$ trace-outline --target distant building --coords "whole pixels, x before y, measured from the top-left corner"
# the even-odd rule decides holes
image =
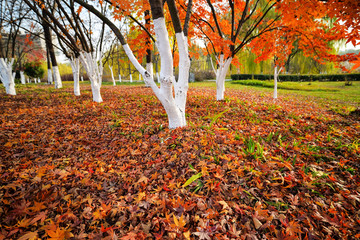
[[[38,36],[33,34],[30,35],[28,39],[28,35],[21,32],[17,35],[15,42],[15,55],[19,56],[23,50],[26,44],[28,44],[26,40],[30,40],[32,41],[31,49],[40,50],[44,50],[42,51],[46,52],[46,45],[43,34],[42,33]],[[1,38],[0,40],[2,44],[1,53],[2,51],[2,56],[9,55],[12,48],[13,43],[9,41],[9,33],[3,32],[1,32]],[[55,47],[55,53],[57,57],[61,54],[59,50]],[[53,38],[53,43],[56,44],[58,43],[57,39],[54,35]],[[12,41],[12,39],[10,39],[10,41]]]

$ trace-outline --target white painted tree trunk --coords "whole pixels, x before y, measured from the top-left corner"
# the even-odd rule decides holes
[[[41,83],[41,81],[39,77],[37,80],[37,83]]]
[[[132,83],[133,82],[132,75],[130,72],[130,82]]]
[[[223,53],[220,57],[219,62],[219,66],[216,72],[216,99],[219,100],[224,100],[225,84],[226,75],[229,69],[232,59],[232,57],[230,57],[225,60],[224,61],[224,56]]]
[[[102,84],[103,70],[102,55],[101,51],[100,54],[100,58],[99,65],[96,66],[98,66],[99,74],[99,80],[100,88]],[[95,58],[95,62],[96,64],[96,60]]]
[[[160,75],[158,71],[156,74],[157,78],[157,82],[160,83]]]
[[[121,74],[119,74],[119,81],[121,84],[122,81]]]
[[[95,102],[99,102],[97,103],[103,102],[100,91],[101,87],[99,83],[95,82],[92,81],[91,84],[92,91],[93,97],[93,101]]]
[[[74,94],[75,96],[79,96],[81,95],[80,90],[79,76],[80,74],[80,62],[79,58],[73,58],[69,60],[72,68],[73,75],[74,87]]]
[[[154,75],[153,70],[153,66],[152,62],[148,63],[146,65],[146,70],[150,75],[153,79],[154,76],[152,75]]]
[[[188,53],[188,46],[187,39],[184,35],[182,31],[181,33],[176,33],[176,38],[178,46],[179,52],[179,72],[178,81],[174,82],[175,98],[175,102],[181,113],[182,121],[186,125],[185,111],[186,105],[188,86],[189,79],[190,59]]]
[[[52,72],[51,68],[49,68],[48,71],[48,84],[52,84],[53,83]]]
[[[168,35],[164,18],[158,18],[154,20],[154,26],[157,42],[157,47],[161,58],[160,89],[156,84],[152,75],[138,62],[133,53],[127,44],[123,45],[124,50],[132,63],[135,67],[142,75],[146,84],[150,85],[155,94],[162,104],[168,116],[169,128],[176,128],[186,126],[185,111],[186,97],[188,80],[189,68],[188,70],[189,62],[188,53],[184,37],[183,33],[179,33],[178,45],[179,47],[179,52],[182,57],[179,66],[180,67],[179,71],[183,73],[186,78],[186,82],[182,76],[176,87],[178,92],[176,92],[174,98],[173,90],[175,79],[173,72],[173,60]]]
[[[24,71],[20,71],[20,79],[22,84],[26,84],[26,79],[25,78]]]
[[[83,83],[84,79],[83,76],[81,76],[81,80]]]
[[[93,101],[97,102],[101,102],[103,101],[100,93],[101,83],[101,66],[99,67],[95,58],[96,57],[93,57],[91,53],[83,52],[81,53],[80,54],[80,59],[86,71],[88,76],[91,83],[92,92],[93,96]]]
[[[154,75],[153,77],[153,66],[151,62],[149,63],[147,63],[146,66],[146,70],[150,75],[153,79]],[[147,82],[145,82],[145,86],[148,87],[150,87]]]
[[[116,84],[113,72],[112,66],[108,65],[110,70],[113,83],[114,86],[116,86]]]
[[[55,85],[55,89],[59,89],[62,88],[62,82],[61,77],[58,66],[53,66],[53,78]]]
[[[14,80],[15,78],[15,73],[12,73],[12,67],[14,60],[15,59],[11,59],[8,63],[7,59],[1,58],[0,59],[0,77],[3,84],[5,88],[7,94],[12,95],[16,95],[15,84]]]
[[[274,91],[273,98],[276,99],[277,99],[278,96],[277,91],[278,87],[277,86],[278,81],[278,77],[282,69],[282,67],[279,68],[277,65],[275,65],[274,70]]]

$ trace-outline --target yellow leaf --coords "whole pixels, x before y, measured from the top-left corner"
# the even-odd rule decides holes
[[[140,192],[138,195],[137,200],[136,198],[136,202],[139,202],[143,200],[143,199],[146,195],[146,193],[144,192]]]
[[[94,220],[102,219],[103,217],[98,208],[93,214]]]
[[[179,226],[179,223],[177,218],[174,214],[173,216],[174,222],[176,226]]]
[[[182,214],[178,221],[177,217],[174,215],[173,216],[174,222],[176,226],[180,229],[184,227],[186,224],[185,219],[184,221],[184,217]]]
[[[190,231],[186,231],[188,232],[184,232],[183,234],[185,238],[185,239],[190,240],[190,233],[191,235]]]
[[[46,208],[46,206],[41,202],[34,202],[34,206],[29,208],[29,209],[35,211],[33,212],[37,212],[41,211],[41,210]]]
[[[18,222],[17,226],[20,227],[26,228],[27,227],[30,225],[30,221],[32,220],[28,219],[25,218],[23,219],[22,220]]]
[[[62,229],[58,228],[57,227],[55,231],[51,230],[50,229],[45,232],[49,235],[50,238],[48,239],[51,240],[49,239],[53,240],[61,240],[66,238],[65,235],[66,231]]]
[[[3,146],[8,147],[12,147],[13,143],[12,142],[8,142]]]
[[[35,232],[28,232],[19,238],[18,240],[33,240],[38,239],[38,235],[36,230]]]

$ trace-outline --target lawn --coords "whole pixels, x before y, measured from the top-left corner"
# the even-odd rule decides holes
[[[346,97],[347,88],[341,89],[341,85],[333,86],[340,91],[328,93],[336,100],[327,99],[324,91],[280,90],[278,100],[271,99],[271,89],[227,83],[226,101],[215,102],[215,82],[191,83],[188,95],[187,115],[188,127],[169,131],[165,112],[149,88],[136,84],[116,86],[106,85],[102,87],[103,104],[92,103],[90,85],[81,84],[81,97],[73,96],[71,83],[64,83],[65,89],[55,90],[50,86],[42,85],[19,86],[17,96],[7,96],[2,88],[0,92],[0,239],[233,239],[354,239],[360,237],[360,162],[360,124],[358,111],[352,112],[360,101],[334,95],[342,93]]]
[[[282,94],[290,94],[308,96],[333,100],[337,100],[336,103],[355,106],[360,104],[360,81],[352,82],[352,86],[345,86],[345,82],[320,82],[316,81],[314,82],[278,82],[278,89],[280,99]],[[242,80],[238,81],[232,81],[226,82],[226,89],[251,89],[255,91],[268,92],[272,92],[274,86],[273,81],[247,80]],[[194,86],[198,86],[215,87],[215,82],[198,82],[193,84]]]

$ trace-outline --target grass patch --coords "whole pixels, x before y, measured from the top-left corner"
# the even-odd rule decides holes
[[[318,84],[314,84],[310,82],[299,82],[301,83],[295,82],[297,83],[291,82],[278,82],[278,89],[282,89],[300,91],[316,91],[333,92],[337,92],[340,90],[335,88],[331,87],[322,86]],[[239,84],[243,85],[260,87],[269,88],[274,88],[274,84],[273,81],[250,80],[241,80],[239,81],[232,81],[233,84]]]
[[[285,95],[298,95],[314,97],[318,98],[320,100],[335,100],[340,102],[340,104],[351,105],[356,105],[360,104],[360,81],[356,82],[353,82],[352,86],[345,86],[345,82],[282,82],[278,83],[279,91],[278,89],[279,98],[285,97]],[[230,89],[244,91],[256,91],[262,94],[269,94],[273,92],[273,85],[270,87],[238,84],[233,84],[233,82],[239,82],[239,81],[227,81],[225,84],[226,90]],[[200,82],[190,83],[190,89],[193,87],[200,87],[204,88],[207,87],[212,88],[215,92],[216,86],[215,81],[208,81],[204,82]],[[269,83],[272,81],[268,81]],[[225,91],[225,95],[227,94]],[[243,82],[247,81],[240,81]]]

